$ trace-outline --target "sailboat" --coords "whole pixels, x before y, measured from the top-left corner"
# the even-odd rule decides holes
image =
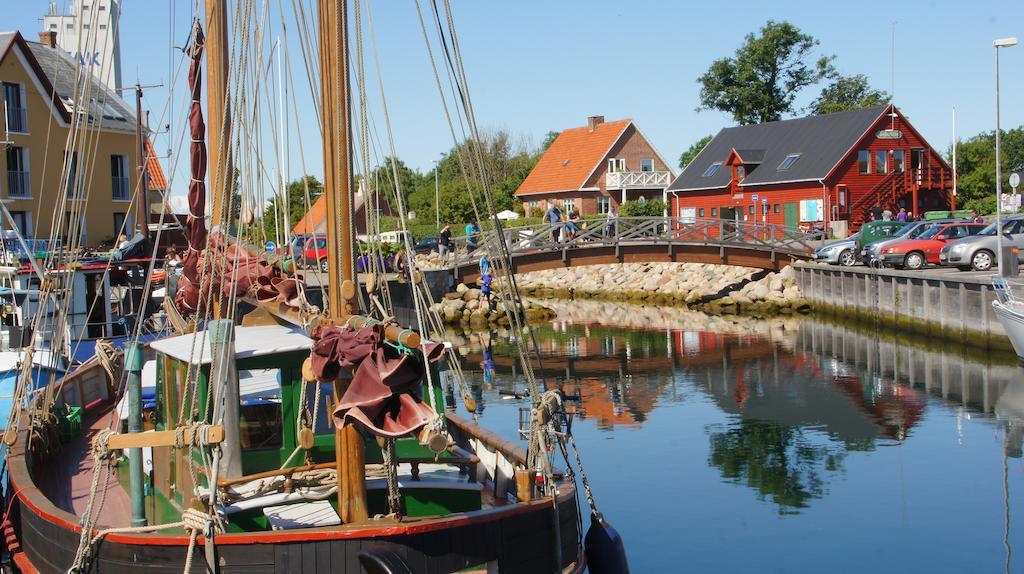
[[[1024,365],[1024,299],[1018,298],[1014,293],[1011,287],[1002,276],[995,275],[993,279],[994,290],[997,297],[992,303],[993,309],[997,319],[1003,327],[1020,362]]]
[[[143,567],[152,572],[582,572],[589,558],[591,572],[628,572],[620,538],[593,507],[585,551],[575,474],[554,466],[549,453],[569,435],[559,392],[550,389],[533,395],[527,448],[506,440],[446,407],[440,382],[444,349],[410,328],[360,314],[360,289],[353,263],[347,61],[347,9],[343,0],[319,0],[321,103],[330,264],[324,311],[303,302],[300,279],[287,273],[289,266],[215,228],[227,220],[225,175],[230,159],[223,135],[227,132],[225,0],[206,0],[207,38],[196,21],[191,48],[192,183],[190,187],[189,250],[175,301],[183,333],[144,345],[133,343],[113,361],[92,361],[39,392],[5,436],[9,478],[4,533],[13,566],[23,572],[108,572]],[[210,125],[213,230],[204,228],[206,151],[198,80],[203,49],[208,53]],[[82,435],[61,446],[52,440],[64,405],[83,409]]]

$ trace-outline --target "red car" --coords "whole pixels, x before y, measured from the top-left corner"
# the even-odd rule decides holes
[[[880,255],[885,264],[894,266],[898,268],[919,269],[928,264],[939,264],[939,252],[947,242],[978,234],[986,225],[974,223],[964,223],[951,223],[936,225],[915,238],[900,242],[883,248]]]
[[[327,272],[327,241],[326,237],[320,236],[310,236],[306,241],[302,253],[302,260],[308,266],[319,266],[322,272]]]

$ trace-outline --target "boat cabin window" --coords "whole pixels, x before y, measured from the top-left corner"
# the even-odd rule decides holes
[[[283,441],[281,395],[281,369],[238,369],[240,397],[240,441],[243,449],[268,448],[282,447]]]

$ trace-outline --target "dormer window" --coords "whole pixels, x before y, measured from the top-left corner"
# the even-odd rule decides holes
[[[711,177],[715,175],[718,171],[722,164],[722,162],[715,162],[710,165],[702,175],[702,177]]]
[[[740,165],[736,167],[736,180],[741,181],[745,178],[746,172],[744,165]]]
[[[787,155],[785,159],[781,162],[776,171],[785,171],[789,169],[799,158],[801,154],[797,153]]]

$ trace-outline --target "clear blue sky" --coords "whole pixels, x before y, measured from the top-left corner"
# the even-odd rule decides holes
[[[994,128],[994,38],[1024,35],[1024,0],[932,0],[899,4],[843,4],[841,11],[819,1],[701,3],[636,0],[627,3],[603,0],[486,2],[453,0],[462,48],[480,126],[507,129],[523,142],[538,144],[547,132],[585,124],[585,116],[603,114],[610,120],[631,116],[671,164],[694,141],[733,123],[729,117],[717,112],[697,112],[698,78],[716,58],[732,54],[747,33],[756,30],[768,19],[787,20],[821,40],[820,54],[837,54],[836,66],[844,74],[866,74],[876,88],[890,90],[890,40],[892,21],[896,21],[895,101],[933,146],[944,150],[951,140],[951,109],[956,106],[961,138]],[[451,143],[434,84],[412,0],[390,0],[373,2],[387,92],[399,157],[424,172]],[[169,44],[184,42],[192,9],[192,0],[122,0],[122,54],[124,83],[169,83]],[[1002,51],[1002,127],[1024,125],[1024,45]],[[46,0],[27,0],[7,3],[3,29],[17,28],[34,40],[47,6]],[[302,132],[308,172],[319,175],[322,161],[313,116],[304,99]],[[288,0],[282,2],[289,22],[293,73],[301,88],[305,81]],[[165,88],[148,91],[146,101],[156,119],[168,96]],[[184,76],[176,89],[175,135],[183,129]],[[267,35],[281,34],[276,2],[272,0]],[[292,178],[300,174],[295,135],[289,160]],[[180,165],[175,178],[175,193],[185,193],[185,165]],[[811,87],[797,101],[802,108],[818,93]],[[172,7],[176,36],[170,37]],[[305,0],[311,14],[315,14],[315,2]],[[156,148],[168,148],[165,138]]]

